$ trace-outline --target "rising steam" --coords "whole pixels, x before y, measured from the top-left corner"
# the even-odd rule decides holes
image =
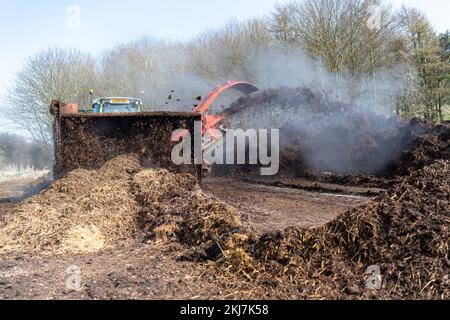
[[[277,128],[282,130],[281,141],[282,151],[290,150],[305,169],[316,169],[341,173],[362,173],[366,174],[379,173],[391,162],[401,155],[402,147],[409,142],[417,131],[395,117],[394,112],[397,98],[404,93],[406,85],[400,76],[404,71],[402,65],[393,70],[386,70],[367,76],[350,77],[343,73],[335,74],[329,73],[321,63],[311,59],[300,49],[291,49],[287,51],[276,49],[269,50],[255,60],[252,72],[255,76],[254,83],[264,90],[250,97],[242,98],[233,104],[224,112],[233,126],[239,128]]]

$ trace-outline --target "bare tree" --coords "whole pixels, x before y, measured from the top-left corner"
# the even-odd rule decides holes
[[[124,96],[143,97],[144,104],[148,110],[165,108],[165,103],[170,92],[179,78],[182,76],[186,68],[186,63],[187,51],[182,43],[151,39],[152,38],[144,38],[139,40],[117,46],[103,55],[100,62],[100,90],[99,94],[113,96]]]
[[[48,144],[33,142],[21,136],[12,134],[2,133],[4,134],[0,134],[0,169],[3,167],[11,167],[19,169],[27,168],[42,169],[51,167],[52,159],[52,154]]]
[[[196,37],[190,46],[190,51],[188,65],[195,73],[212,81],[217,83],[234,77],[239,79],[239,77],[251,80],[253,76],[250,72],[249,68],[257,57],[272,41],[267,22],[263,19],[255,19],[242,23],[233,20],[222,28],[205,32]]]
[[[9,93],[8,105],[2,110],[3,117],[37,141],[48,143],[52,140],[51,133],[52,120],[47,111],[48,104],[55,98],[85,106],[90,105],[88,90],[94,88],[96,96],[125,96],[142,97],[147,110],[165,109],[172,110],[189,110],[196,102],[194,97],[205,94],[209,89],[222,82],[234,78],[263,83],[267,86],[293,84],[307,73],[309,77],[316,78],[323,89],[330,83],[336,92],[342,91],[352,99],[372,94],[374,103],[378,104],[378,84],[384,85],[384,76],[390,76],[387,70],[406,62],[409,66],[404,73],[398,72],[399,83],[408,83],[405,97],[397,110],[401,114],[412,101],[428,104],[427,110],[437,110],[441,117],[443,105],[448,101],[448,74],[440,72],[448,67],[448,56],[444,52],[448,38],[439,41],[419,13],[405,12],[395,20],[391,9],[382,5],[382,0],[302,0],[276,6],[271,17],[257,18],[242,22],[232,21],[220,28],[207,31],[186,42],[175,42],[146,38],[116,46],[106,52],[97,60],[76,50],[49,49],[31,57],[17,78]],[[435,86],[438,90],[423,90]],[[426,28],[417,33],[417,27]]]
[[[395,26],[389,9],[383,7],[380,0],[305,0],[292,2],[286,5],[278,6],[272,17],[272,25],[271,29],[276,39],[286,42],[297,42],[306,48],[310,54],[324,62],[332,72],[346,72],[353,76],[362,73],[371,73],[380,68],[391,66],[395,64],[395,58],[390,47],[395,39]],[[371,25],[371,20],[375,19]]]
[[[52,119],[48,111],[48,107],[52,99],[59,99],[63,101],[77,103],[81,106],[89,105],[89,89],[95,87],[96,69],[95,61],[91,56],[83,54],[76,50],[70,49],[48,49],[31,57],[22,70],[18,73],[14,84],[9,91],[7,104],[2,113],[16,128],[24,131],[37,142],[48,143],[52,142]]]
[[[301,39],[295,24],[296,14],[298,7],[298,3],[294,2],[289,3],[281,5],[276,3],[274,11],[271,18],[269,29],[274,39],[278,41],[283,44],[288,44],[300,42]]]

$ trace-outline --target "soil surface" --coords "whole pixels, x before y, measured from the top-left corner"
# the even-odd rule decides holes
[[[177,261],[180,250],[174,247],[164,248],[141,244],[135,247],[125,247],[94,254],[71,256],[35,257],[13,256],[3,257],[0,261],[0,299],[107,299],[187,299],[191,300],[200,299],[244,299],[249,296],[267,297],[264,289],[236,278],[236,282],[232,281],[225,281],[212,269],[205,264]],[[74,275],[69,268],[79,268],[81,286],[80,290],[73,290],[73,285],[67,286],[67,282]]]
[[[20,176],[12,178],[7,181],[0,181],[0,219],[5,213],[14,208],[15,205],[22,200],[39,192],[44,189],[50,185],[52,179],[51,174],[43,174],[39,175],[30,175]]]
[[[345,187],[341,189],[341,194],[335,194],[336,186],[322,184],[322,192],[313,192],[300,189],[301,184],[289,181],[294,188],[273,186],[251,183],[245,183],[237,180],[217,179],[210,178],[203,181],[202,189],[211,193],[223,201],[237,208],[244,224],[249,226],[259,233],[281,230],[291,226],[295,226],[307,228],[319,226],[335,218],[350,209],[368,202],[371,198],[363,196],[355,196],[354,193],[368,193],[370,189]],[[343,194],[345,189],[350,194]]]
[[[35,189],[35,187],[40,185],[51,180],[52,179],[51,174],[43,173],[39,175],[30,175],[20,176],[14,177],[5,181],[0,181],[0,203],[8,202],[23,197],[26,193],[30,193],[31,189]]]

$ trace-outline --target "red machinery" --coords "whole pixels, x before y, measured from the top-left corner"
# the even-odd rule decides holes
[[[260,90],[249,82],[241,81],[228,81],[227,83],[218,87],[209,93],[200,103],[193,111],[202,114],[202,136],[206,139],[210,139],[203,148],[206,148],[213,143],[220,137],[220,132],[219,134],[220,127],[224,125],[225,121],[225,117],[221,114],[217,115],[208,114],[209,109],[219,96],[226,91],[231,89],[236,90],[246,95],[253,93]]]

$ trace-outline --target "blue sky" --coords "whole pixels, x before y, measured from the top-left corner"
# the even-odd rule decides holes
[[[146,35],[159,38],[184,40],[206,29],[220,26],[233,18],[241,20],[271,13],[276,2],[287,2],[287,0],[124,0],[0,0],[0,41],[2,50],[0,52],[0,96],[17,73],[24,64],[28,56],[48,47],[75,47],[85,52],[89,52],[96,55],[118,43],[130,41]],[[438,31],[450,30],[450,21],[448,17],[450,6],[450,0],[385,0],[396,7],[405,4],[417,7],[425,12]],[[73,4],[81,9],[80,29],[68,28],[67,23],[69,16],[66,9]]]

